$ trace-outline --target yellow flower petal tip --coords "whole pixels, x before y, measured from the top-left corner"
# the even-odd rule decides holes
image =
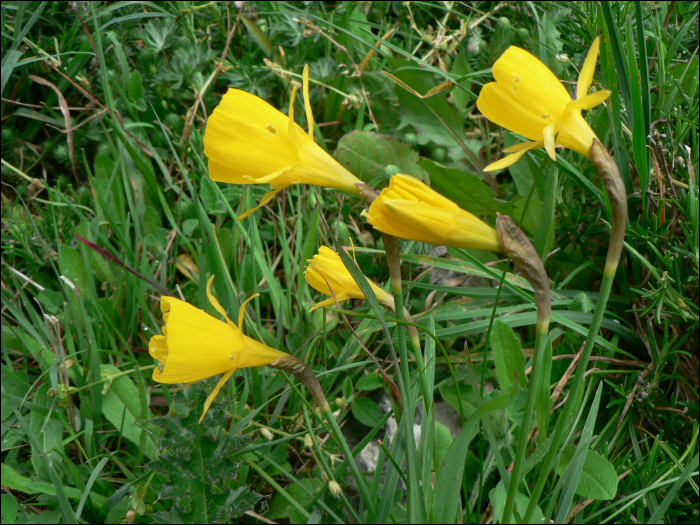
[[[308,284],[321,293],[332,297],[316,304],[311,310],[312,311],[323,306],[336,306],[336,301],[340,303],[349,299],[355,299],[366,300],[366,297],[342,261],[340,255],[327,246],[321,246],[318,254],[308,261],[308,266],[305,272],[305,277]],[[379,303],[394,312],[394,298],[373,282],[369,280],[368,281]]]
[[[435,191],[419,180],[408,175],[398,174],[391,178],[389,186],[385,188],[363,215],[374,228],[382,232],[399,238],[452,247],[494,251],[499,251],[500,245],[497,231],[472,214],[462,209],[452,201]]]
[[[337,189],[359,196],[359,190],[355,185],[362,182],[335,160],[313,140],[314,124],[309,99],[308,67],[304,67],[303,93],[309,134],[293,121],[293,99],[290,104],[290,118],[257,96],[238,89],[229,89],[211,115],[207,123],[204,139],[204,151],[209,161],[209,172],[212,180],[234,184],[271,184],[273,192],[266,195],[265,203],[272,198],[275,192],[294,184],[306,184]]]
[[[239,329],[226,315],[222,307],[211,293],[211,278],[206,291],[215,309],[226,316],[227,322],[223,322],[191,304],[173,297],[161,297],[161,309],[166,324],[163,328],[163,335],[152,336],[149,343],[149,354],[161,364],[153,373],[153,380],[160,383],[191,383],[222,374],[222,378],[205,405],[205,413],[216,394],[236,369],[267,365],[288,354],[269,347],[243,335]]]
[[[496,81],[485,85],[477,101],[477,107],[486,118],[499,125],[532,141],[531,146],[507,157],[508,161],[492,163],[484,171],[491,171],[507,167],[518,160],[527,150],[536,147],[545,147],[549,156],[555,160],[555,145],[574,150],[590,159],[591,144],[596,135],[582,116],[580,111],[596,107],[610,95],[606,89],[588,95],[588,90],[592,82],[599,51],[600,39],[596,37],[590,48],[578,79],[576,100],[572,100],[567,90],[547,66],[529,52],[515,46],[506,50],[493,66],[493,75]]]

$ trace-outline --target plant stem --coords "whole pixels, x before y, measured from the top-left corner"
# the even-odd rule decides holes
[[[523,522],[527,523],[534,511],[549,474],[559,456],[559,450],[562,440],[570,422],[577,412],[583,386],[585,371],[594,346],[596,337],[604,314],[614,278],[614,271],[609,275],[606,268],[592,322],[576,373],[564,407],[559,417],[553,434],[550,448],[541,468],[539,476],[530,498],[530,503],[523,517]]]
[[[544,461],[527,509],[522,522],[527,523],[531,518],[548,477],[558,457],[560,446],[570,422],[578,410],[586,370],[605,311],[624,243],[628,212],[627,195],[622,177],[614,160],[598,140],[594,139],[591,148],[591,160],[606,187],[612,211],[611,232],[605,267],[597,304],[578,367],[564,407],[557,421],[550,448]]]
[[[537,395],[537,391],[543,366],[543,357],[545,353],[545,346],[547,338],[548,325],[542,327],[538,324],[532,368],[528,389],[526,403],[523,414],[523,419],[521,423],[513,469],[508,487],[506,503],[504,510],[502,523],[509,523],[514,506],[518,487],[520,480],[524,463],[534,406]]]

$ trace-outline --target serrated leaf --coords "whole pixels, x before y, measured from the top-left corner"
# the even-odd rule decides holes
[[[250,492],[247,486],[238,484],[235,478],[239,466],[233,459],[241,448],[250,441],[246,438],[225,433],[223,429],[227,420],[226,409],[227,403],[214,403],[207,413],[202,423],[198,423],[208,391],[213,385],[213,381],[203,381],[174,394],[172,408],[168,415],[152,420],[153,424],[165,430],[163,436],[158,439],[158,448],[167,452],[145,466],[159,473],[158,479],[162,484],[158,499],[173,499],[174,503],[169,511],[156,513],[152,516],[160,523],[197,523],[230,522],[239,514],[251,508],[260,496]]]
[[[381,388],[384,386],[384,381],[381,375],[377,373],[371,373],[363,376],[356,382],[355,388],[360,391],[369,391]]]
[[[618,478],[614,466],[597,452],[590,449],[587,452],[582,474],[575,492],[585,498],[607,500],[614,498],[617,492]],[[576,451],[576,446],[572,445],[567,445],[562,452],[556,468],[556,471],[559,476],[563,476]]]
[[[373,427],[380,422],[384,414],[377,404],[377,403],[370,399],[365,397],[359,397],[354,400],[352,406],[352,412],[355,418],[361,423],[369,427]]]
[[[501,392],[509,392],[510,385],[517,382],[522,388],[526,388],[527,384],[525,373],[525,357],[520,344],[511,327],[499,320],[495,320],[490,339],[498,379],[500,386]]]

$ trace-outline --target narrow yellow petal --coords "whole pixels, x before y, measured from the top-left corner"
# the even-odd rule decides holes
[[[554,161],[556,161],[555,142],[555,124],[550,124],[542,130],[544,142],[544,146],[550,158]]]
[[[207,398],[205,402],[203,412],[198,422],[201,423],[211,405],[213,401],[216,397],[221,389],[230,378],[235,371],[235,368],[224,373],[220,380]]]
[[[597,37],[593,42],[588,52],[579,76],[577,86],[577,99],[581,99],[586,96],[593,79],[599,52],[600,41],[600,37]]]
[[[239,330],[243,333],[243,326],[245,318],[245,308],[248,303],[252,300],[260,296],[260,293],[254,293],[247,299],[242,303],[239,310],[238,325]]]
[[[598,106],[610,96],[611,91],[603,89],[592,93],[569,103],[566,111],[575,111],[588,110]]]
[[[310,102],[309,93],[309,68],[307,63],[303,70],[303,91],[306,114],[308,126],[308,133],[313,141],[314,135],[314,122],[312,110]]]
[[[288,126],[288,135],[292,136],[295,123],[294,118],[294,106],[296,95],[297,89],[296,85],[293,86],[290,98],[289,108],[288,115],[289,119]]]
[[[272,200],[273,197],[283,189],[290,186],[286,185],[283,185],[265,194],[257,206],[246,211],[237,217],[237,221],[241,221],[265,205]]]
[[[339,304],[351,298],[346,296],[346,294],[342,293],[335,294],[335,298],[332,296],[324,301],[318,302],[308,311],[312,312],[319,308],[329,306],[337,306],[336,299],[338,304]]]
[[[543,141],[538,141],[536,142],[529,142],[517,144],[519,145],[524,144],[527,146],[495,162],[488,165],[484,170],[487,172],[503,169],[515,163],[529,150],[541,148],[545,145]],[[510,152],[507,150],[514,150],[514,145],[509,148],[505,148],[504,152]]]
[[[209,300],[212,305],[226,320],[227,324],[233,327],[234,329],[238,327],[231,321],[227,315],[225,310],[213,294],[211,288],[213,282],[215,278],[215,275],[212,275],[208,281],[206,287],[206,292]]]

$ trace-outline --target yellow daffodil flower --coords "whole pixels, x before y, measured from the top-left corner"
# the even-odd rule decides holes
[[[311,312],[323,306],[336,306],[336,300],[339,303],[349,299],[357,299],[366,300],[365,296],[343,263],[339,255],[328,247],[322,246],[315,258],[307,260],[309,264],[305,272],[306,281],[316,290],[332,297],[314,305]],[[388,293],[371,281],[368,281],[379,303],[394,312],[394,299]]]
[[[610,90],[601,90],[587,94],[593,78],[599,50],[600,40],[599,36],[594,41],[588,53],[578,79],[576,100],[572,100],[567,90],[547,66],[530,53],[516,46],[509,47],[493,66],[493,76],[497,80],[484,86],[477,101],[477,107],[486,118],[499,125],[533,141],[520,143],[506,148],[503,152],[511,154],[487,166],[484,171],[494,171],[512,165],[529,150],[544,147],[552,160],[556,160],[555,144],[574,150],[590,159],[590,151],[595,134],[583,117],[580,111],[594,108],[608,98]]]
[[[288,354],[266,346],[243,334],[241,329],[243,321],[246,301],[240,308],[238,327],[231,321],[218,301],[211,292],[212,276],[207,285],[207,295],[213,307],[227,319],[225,323],[190,304],[173,297],[161,297],[161,310],[166,324],[162,329],[163,335],[152,336],[149,343],[149,354],[163,365],[153,371],[153,380],[160,383],[193,383],[216,375],[223,374],[216,386],[206,400],[200,423],[219,391],[237,369],[271,364]]]
[[[296,87],[292,91],[288,117],[257,96],[238,89],[229,89],[208,120],[204,138],[204,151],[209,160],[209,172],[212,180],[234,184],[271,184],[271,191],[266,193],[258,206],[240,215],[239,220],[265,205],[281,190],[295,184],[307,184],[337,189],[359,196],[359,191],[355,184],[362,182],[336,161],[313,140],[314,122],[309,100],[309,79],[308,66],[304,66],[303,85],[304,101],[309,132],[305,132],[294,122],[294,106]]]
[[[497,231],[470,213],[462,209],[455,203],[438,193],[416,178],[398,173],[392,177],[389,184],[363,214],[374,228],[382,232],[396,237],[439,245],[444,245],[459,248],[500,251],[500,243]]]

